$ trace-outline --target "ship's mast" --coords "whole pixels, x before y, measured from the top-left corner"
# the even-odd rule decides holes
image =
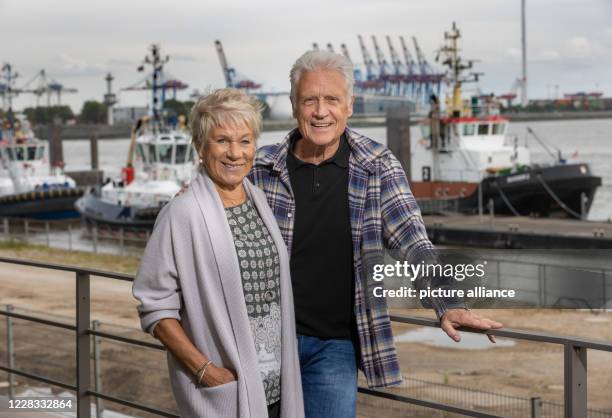
[[[526,41],[526,3],[525,5],[526,0],[521,0],[521,35],[522,57],[522,68],[521,91],[521,104],[524,108],[528,105],[527,84],[527,55],[526,48],[527,50]]]
[[[3,106],[7,112],[12,111],[12,98],[17,92],[14,88],[14,84],[18,74],[14,72],[11,64],[6,62],[2,67],[2,74],[0,80],[4,80],[4,83],[0,84],[0,94],[2,92]]]
[[[447,109],[447,113],[453,117],[461,117],[463,108],[461,93],[461,83],[478,81],[478,73],[471,73],[466,77],[461,74],[466,70],[473,68],[473,61],[469,60],[464,62],[460,56],[459,51],[458,41],[461,36],[461,34],[457,27],[455,22],[453,22],[452,30],[445,32],[445,45],[439,49],[436,59],[438,61],[442,55],[442,64],[446,66],[450,69],[450,81],[453,86],[452,94]]]
[[[161,119],[160,115],[164,104],[163,71],[163,67],[169,60],[169,56],[161,57],[160,49],[159,45],[154,44],[150,46],[150,54],[145,57],[142,65],[137,69],[140,71],[144,71],[145,64],[151,65],[153,69],[152,78],[152,86],[150,87],[152,91],[152,106],[154,126],[159,126],[161,123]]]

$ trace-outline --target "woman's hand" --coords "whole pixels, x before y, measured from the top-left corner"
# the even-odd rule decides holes
[[[213,387],[225,384],[237,380],[235,372],[225,368],[215,366],[214,364],[210,364],[200,383],[207,387]]]

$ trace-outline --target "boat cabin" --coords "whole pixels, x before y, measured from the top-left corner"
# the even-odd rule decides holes
[[[144,164],[149,165],[158,163],[171,165],[182,164],[189,164],[195,162],[195,151],[190,143],[190,138],[186,135],[182,133],[170,132],[172,133],[159,134],[149,137],[143,138],[139,138],[137,144],[137,156]]]

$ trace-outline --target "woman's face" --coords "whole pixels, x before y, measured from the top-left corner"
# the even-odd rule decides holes
[[[205,168],[209,176],[218,187],[228,190],[232,190],[240,185],[251,169],[256,152],[256,145],[254,136],[252,130],[245,125],[238,126],[218,127],[212,130],[204,145],[204,151],[201,157]]]

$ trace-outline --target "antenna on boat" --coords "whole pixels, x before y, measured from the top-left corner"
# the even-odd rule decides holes
[[[161,57],[160,46],[156,44],[152,44],[150,47],[150,54],[145,56],[142,64],[138,67],[138,71],[140,72],[144,71],[146,65],[151,65],[153,69],[152,76],[152,84],[149,86],[152,91],[152,100],[153,122],[154,126],[157,127],[161,124],[161,112],[163,108],[165,97],[165,93],[163,75],[163,67],[169,60],[169,56]]]
[[[458,40],[461,38],[461,34],[455,22],[453,22],[451,30],[444,33],[445,43],[437,52],[436,61],[441,61],[441,63],[449,68],[450,72],[450,82],[453,86],[453,92],[448,109],[449,114],[454,117],[460,117],[463,110],[461,94],[461,87],[462,83],[471,82],[477,82],[481,73],[470,72],[466,77],[461,74],[467,70],[471,70],[475,61],[471,60],[464,61],[459,54]]]

